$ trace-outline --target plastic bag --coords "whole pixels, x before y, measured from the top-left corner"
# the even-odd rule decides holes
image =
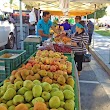
[[[29,21],[31,25],[35,24],[36,20],[36,16],[34,11],[34,7],[31,12],[29,14]]]
[[[38,50],[50,50],[55,51],[53,43],[50,41],[44,41],[42,46],[39,47]]]

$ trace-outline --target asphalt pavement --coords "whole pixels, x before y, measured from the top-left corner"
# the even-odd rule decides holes
[[[81,72],[81,76],[79,77],[80,87],[81,103],[81,110],[110,110],[110,77],[100,65],[95,61],[93,57],[92,56],[92,61],[89,63],[83,63],[83,71]]]

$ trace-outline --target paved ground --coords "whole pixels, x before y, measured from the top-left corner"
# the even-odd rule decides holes
[[[92,61],[89,63],[84,63],[83,66],[83,70],[81,75],[79,79],[80,83],[80,87],[81,103],[81,110],[110,110],[110,77],[108,75],[96,61],[92,58]]]
[[[92,45],[90,49],[91,52],[98,61],[105,69],[109,74],[110,76],[110,37],[107,37],[100,35],[96,33],[93,34],[94,43],[92,43]]]

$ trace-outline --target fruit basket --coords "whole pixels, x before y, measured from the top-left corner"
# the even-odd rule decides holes
[[[0,52],[0,82],[6,78],[6,77],[10,75],[11,71],[17,68],[18,67],[24,62],[26,57],[25,58],[26,52],[25,50],[15,50],[5,49],[1,51]]]
[[[79,104],[79,92],[78,92],[78,86],[76,82],[77,79],[76,78],[74,71],[75,71],[74,69],[76,68],[74,68],[75,65],[72,66],[72,74],[70,76],[72,75],[74,79],[75,83],[74,83],[74,90],[73,93],[75,93],[75,107],[74,107],[74,110],[81,110],[79,109],[80,107],[79,106],[81,105]],[[28,67],[26,66],[28,64],[28,66],[31,66],[29,65],[29,61],[30,63],[35,64],[31,62],[33,60],[33,57],[38,57],[36,56],[36,52],[33,55],[31,55],[31,57],[24,62],[23,65],[18,68],[20,70],[21,67],[24,67],[25,68],[25,67],[29,69],[30,67]],[[68,61],[70,61],[72,64],[75,64],[73,63],[75,61],[72,59],[71,54],[64,54],[66,57],[63,56],[65,58],[68,57]],[[38,81],[34,81],[34,83],[39,83]],[[16,71],[13,71],[13,75],[15,74]],[[29,81],[30,82],[29,85],[31,85],[32,81]],[[41,72],[40,74],[44,75]],[[26,85],[23,83],[23,86]],[[15,96],[14,99],[18,96]],[[40,86],[37,85],[39,88]],[[47,90],[47,85],[46,88],[45,88]],[[26,96],[23,97],[26,98]],[[33,90],[32,92],[35,91]],[[26,64],[25,66],[24,64]],[[14,84],[16,84],[16,82]],[[2,82],[1,84],[3,84]],[[43,85],[44,83],[42,83]],[[47,84],[46,82],[45,84]],[[19,94],[20,91],[18,93]],[[39,100],[41,100],[41,98]],[[16,86],[19,87],[19,86]],[[18,73],[18,74],[20,74]],[[8,81],[8,79],[7,80]],[[44,87],[42,86],[42,87]],[[43,89],[45,89],[43,88]],[[36,100],[38,100],[36,99]],[[15,102],[15,103],[17,103]],[[44,52],[45,53],[45,52]],[[43,55],[43,54],[42,54]],[[53,55],[53,54],[52,54]],[[57,57],[58,57],[58,56]],[[36,60],[37,61],[37,60]],[[43,61],[43,60],[42,60]],[[38,65],[37,65],[38,66]],[[16,68],[17,69],[17,68]],[[52,70],[53,71],[53,70]],[[12,78],[12,77],[11,77]],[[26,80],[25,80],[26,81]],[[41,82],[40,82],[41,83]],[[21,88],[20,88],[21,89]],[[9,89],[8,89],[9,90]],[[37,93],[37,92],[36,93]],[[42,96],[43,97],[43,96]],[[54,97],[55,98],[55,97]],[[45,98],[44,99],[45,99]],[[26,100],[26,99],[25,99]],[[35,100],[34,100],[35,101]],[[51,106],[51,105],[50,105]],[[73,109],[72,110],[73,110]]]

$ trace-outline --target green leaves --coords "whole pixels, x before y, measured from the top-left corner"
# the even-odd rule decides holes
[[[108,7],[103,7],[105,8],[102,8],[98,10],[96,10],[96,15],[96,19],[101,18],[105,15],[106,15],[106,8]],[[88,19],[93,18],[94,18],[94,14],[95,12],[93,13],[89,15],[88,14]]]
[[[10,4],[14,3],[13,2],[13,0],[10,0]]]

